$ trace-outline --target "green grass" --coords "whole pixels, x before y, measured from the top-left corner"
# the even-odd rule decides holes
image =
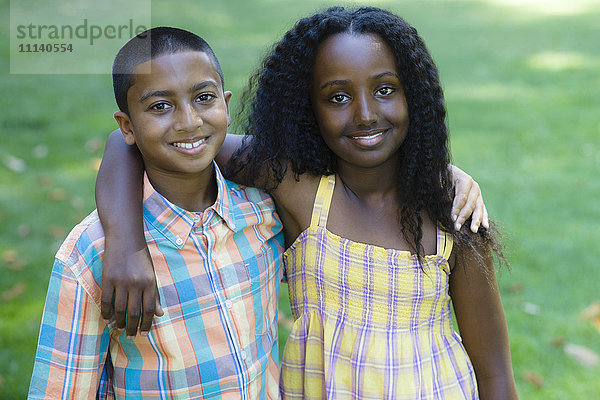
[[[600,393],[600,368],[580,365],[551,343],[558,338],[600,352],[600,332],[579,313],[600,297],[598,288],[600,168],[598,106],[600,102],[600,27],[600,5],[598,1],[447,1],[385,1],[369,3],[392,8],[418,28],[437,62],[447,98],[454,162],[474,176],[483,187],[486,203],[492,216],[501,221],[508,236],[512,272],[503,271],[500,283],[509,326],[514,368],[521,399],[592,399]],[[54,253],[70,228],[93,209],[94,168],[106,136],[116,125],[111,116],[115,109],[109,75],[9,75],[8,0],[2,0],[1,54],[0,183],[0,399],[23,399],[28,387],[43,304]],[[271,43],[300,17],[331,2],[313,1],[191,1],[153,2],[152,25],[176,25],[203,35],[213,46],[223,65],[228,88],[234,92],[233,107],[237,106],[245,81]],[[8,156],[20,158],[25,164],[24,172],[15,172],[5,165]],[[523,377],[532,371],[544,380],[539,388]],[[289,315],[285,284],[281,296],[281,313]],[[524,303],[539,305],[539,314],[531,315],[523,311]]]

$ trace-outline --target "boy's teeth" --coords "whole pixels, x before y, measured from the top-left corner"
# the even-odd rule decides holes
[[[173,146],[176,147],[188,149],[196,148],[206,140],[205,138],[204,138],[192,143],[186,142],[179,142],[173,143]]]

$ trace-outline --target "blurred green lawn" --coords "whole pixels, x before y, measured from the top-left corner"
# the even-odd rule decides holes
[[[600,393],[600,366],[587,366],[565,352],[565,343],[584,346],[584,357],[600,353],[600,316],[591,309],[589,318],[582,311],[600,300],[599,280],[600,238],[600,119],[600,1],[525,0],[447,1],[387,1],[368,2],[394,10],[418,28],[438,64],[447,99],[454,163],[473,175],[482,186],[490,215],[501,221],[508,236],[512,272],[503,271],[500,282],[509,325],[514,368],[521,399],[593,399]],[[115,110],[110,75],[9,75],[8,0],[1,0],[1,51],[0,141],[0,399],[24,399],[29,383],[41,314],[54,253],[70,228],[94,208],[93,191],[96,169],[106,135],[117,126],[111,116]],[[211,43],[223,65],[228,89],[234,92],[233,106],[237,105],[247,78],[271,43],[302,16],[333,2],[279,0],[225,1],[152,2],[152,25],[175,25],[199,33]],[[282,345],[288,334],[283,326],[290,324],[286,285],[281,293]]]

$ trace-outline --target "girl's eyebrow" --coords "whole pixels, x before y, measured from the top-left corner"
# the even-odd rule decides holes
[[[381,73],[374,76],[373,79],[380,79],[386,77],[394,77],[398,79],[400,79],[400,78],[397,73],[387,71],[382,73]]]
[[[373,76],[371,79],[376,80],[387,77],[396,77],[394,78],[400,79],[400,78],[397,73],[391,72],[392,71],[387,71]],[[327,87],[341,85],[347,84],[350,80],[332,80],[334,81],[329,81],[323,84],[320,88],[321,90]]]
[[[154,90],[156,91],[151,91],[144,93],[140,98],[138,103],[142,103],[149,98],[154,97],[166,97],[173,96],[174,92],[170,90]],[[191,87],[187,92],[192,93],[198,91],[210,86],[218,87],[217,83],[211,79],[206,81],[198,82]]]
[[[334,81],[329,81],[322,85],[320,89],[323,89],[330,86],[343,85],[348,83],[350,81],[346,80],[332,80]]]

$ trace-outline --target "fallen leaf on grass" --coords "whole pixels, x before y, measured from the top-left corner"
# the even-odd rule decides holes
[[[18,235],[22,238],[28,237],[32,232],[32,231],[31,227],[27,224],[21,224],[17,229]]]
[[[531,371],[525,371],[522,376],[524,380],[530,383],[539,389],[544,386],[543,385],[543,379],[541,375],[535,372]]]
[[[585,321],[590,321],[594,326],[600,334],[600,302],[595,301],[583,310],[580,314],[581,319]]]
[[[64,189],[56,188],[58,189],[52,189],[48,194],[48,199],[52,201],[61,201],[65,200],[66,196],[66,193]]]
[[[584,346],[568,343],[564,345],[564,350],[567,355],[580,364],[589,367],[593,367],[597,366],[600,362],[600,357],[592,350]]]
[[[105,142],[98,138],[93,138],[89,140],[88,140],[85,145],[85,150],[89,153],[93,153],[97,152],[102,149],[104,143]]]
[[[97,172],[98,171],[102,160],[100,159],[102,158],[93,158],[91,159],[90,160],[90,166],[93,170]]]
[[[25,283],[21,282],[20,282],[16,284],[11,288],[2,293],[2,299],[4,302],[8,302],[24,294],[27,287]]]
[[[18,258],[18,254],[16,250],[7,250],[2,253],[2,260],[6,263],[8,264],[13,262]]]
[[[43,174],[38,176],[38,182],[39,182],[41,186],[46,188],[51,186],[53,183],[53,178],[51,175],[45,174]]]
[[[286,315],[282,314],[284,313],[279,313],[278,318],[278,325],[288,330],[289,332],[292,328],[294,323],[294,320]]]
[[[595,301],[583,310],[581,311],[580,316],[581,318],[585,320],[592,319],[596,317],[600,316],[600,303],[599,301]]]
[[[34,147],[32,151],[32,155],[37,159],[41,159],[45,158],[48,154],[49,152],[48,148],[44,145],[38,145]]]
[[[513,293],[518,293],[523,291],[524,290],[524,286],[520,284],[515,284],[511,285],[507,288],[508,292]]]
[[[2,259],[6,265],[7,269],[15,271],[17,270],[21,270],[28,264],[24,260],[20,258],[18,253],[14,250],[6,250],[2,255]]]
[[[25,161],[17,157],[10,155],[5,155],[3,161],[5,166],[11,170],[12,171],[17,173],[21,173],[25,171],[26,169],[26,165]]]
[[[540,306],[537,305],[532,303],[524,302],[521,307],[522,311],[530,315],[539,315],[540,313]]]
[[[54,225],[49,227],[47,231],[48,235],[54,238],[61,239],[61,238],[65,238],[67,234],[67,230],[63,227]]]
[[[566,343],[566,338],[562,337],[556,337],[551,341],[551,345],[554,347],[563,347]]]

